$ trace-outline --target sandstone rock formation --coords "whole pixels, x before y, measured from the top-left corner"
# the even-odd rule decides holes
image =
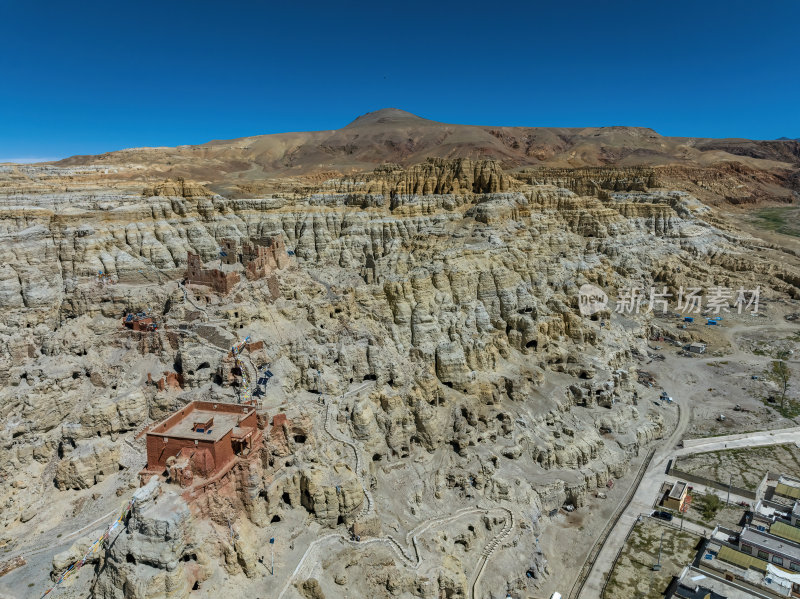
[[[365,596],[465,596],[486,546],[512,566],[488,574],[531,592],[549,575],[537,538],[565,503],[581,509],[592,493],[629,472],[630,464],[671,425],[664,413],[639,400],[635,356],[643,354],[653,315],[579,314],[578,289],[589,282],[614,296],[627,287],[742,286],[800,298],[800,269],[793,255],[777,262],[760,241],[739,232],[691,192],[666,186],[673,172],[666,167],[510,173],[495,161],[475,157],[425,161],[412,167],[385,165],[364,174],[280,183],[292,190],[248,199],[229,197],[191,179],[143,182],[131,164],[112,156],[106,168],[75,166],[17,167],[0,173],[0,252],[0,409],[5,425],[0,431],[0,528],[4,536],[36,535],[44,522],[93,504],[113,505],[132,495],[143,460],[142,429],[193,399],[237,402],[247,380],[257,400],[266,443],[222,478],[188,491],[169,481],[135,507],[128,521],[97,558],[90,593],[102,598],[186,597],[193,590],[213,596],[227,585],[250,591],[265,577],[268,538],[280,538],[284,596],[341,596],[340,588],[357,578]],[[189,252],[207,261],[218,259],[223,241],[279,238],[293,258],[271,278],[240,279],[226,295],[182,283]],[[156,330],[132,331],[120,325],[122,315],[143,310],[159,324]],[[254,344],[234,362],[230,347],[249,336]],[[53,563],[56,573],[80,547]],[[307,549],[322,557],[300,563]]]

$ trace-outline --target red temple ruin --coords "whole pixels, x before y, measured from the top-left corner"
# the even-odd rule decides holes
[[[185,487],[192,486],[195,477],[206,479],[221,477],[235,464],[239,456],[247,456],[261,444],[262,438],[255,406],[248,404],[236,404],[202,401],[194,401],[155,425],[146,434],[147,464],[141,474],[143,481],[151,475],[162,474],[168,469],[170,479]]]
[[[153,380],[151,372],[147,374],[147,383],[156,385],[159,391],[163,391],[166,389],[181,390],[184,383],[183,377],[180,373],[165,371],[162,377],[156,381]]]
[[[284,268],[291,262],[282,236],[277,235],[272,237],[264,237],[242,243],[240,247],[238,240],[231,238],[225,238],[221,240],[222,252],[222,260],[224,264],[233,265],[239,263],[245,267],[245,273],[248,279],[256,279],[265,277],[277,270]]]
[[[209,286],[218,293],[228,294],[241,279],[240,274],[234,269],[243,267],[243,272],[248,279],[258,279],[270,276],[275,271],[289,266],[290,258],[282,236],[278,235],[271,237],[264,237],[242,243],[234,238],[221,239],[220,268],[205,268],[199,256],[189,251],[187,261],[186,284]],[[274,296],[276,290],[271,289]],[[273,286],[277,288],[277,282]]]
[[[217,292],[223,294],[228,294],[240,280],[239,274],[235,272],[225,272],[219,269],[205,269],[199,255],[189,252],[187,258],[186,283],[188,284],[209,286]]]

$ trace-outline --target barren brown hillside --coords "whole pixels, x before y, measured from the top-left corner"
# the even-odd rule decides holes
[[[546,167],[569,169],[585,167],[664,167],[671,184],[685,187],[711,201],[731,201],[740,205],[761,201],[790,202],[800,187],[800,142],[793,140],[758,141],[741,139],[667,138],[646,127],[607,127],[563,128],[479,126],[449,124],[428,120],[391,107],[364,115],[339,130],[262,135],[229,140],[217,140],[195,146],[137,148],[91,156],[75,156],[55,163],[62,166],[98,164],[145,166],[144,172],[153,176],[183,177],[211,184],[212,188],[230,193],[260,190],[259,180],[292,177],[317,180],[328,175],[370,171],[380,164],[393,163],[405,166],[423,162],[429,158],[491,158],[500,161],[506,171]]]

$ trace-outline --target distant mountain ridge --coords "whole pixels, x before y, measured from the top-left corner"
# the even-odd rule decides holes
[[[781,179],[777,186],[800,190],[800,142],[793,140],[758,141],[754,140],[665,137],[650,128],[625,126],[560,128],[554,127],[515,127],[448,124],[430,120],[396,108],[388,108],[361,115],[343,128],[335,130],[260,135],[228,140],[216,140],[192,146],[136,148],[90,156],[75,156],[53,163],[59,166],[99,165],[132,165],[150,177],[181,177],[210,184],[216,190],[257,189],[253,182],[279,178],[315,178],[370,171],[382,164],[396,164],[404,167],[425,162],[429,158],[460,159],[495,159],[507,171],[543,167],[572,169],[586,167],[661,167],[669,165],[705,168],[734,164]],[[793,192],[782,190],[783,202]]]

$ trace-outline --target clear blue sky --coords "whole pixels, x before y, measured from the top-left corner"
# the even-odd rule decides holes
[[[50,158],[139,146],[194,144],[211,140],[275,132],[340,128],[362,113],[392,106],[435,120],[465,124],[555,126],[647,125],[666,135],[753,138],[800,137],[800,1],[672,0],[537,2],[337,2],[212,2],[208,1],[58,2],[0,0],[0,158]]]

